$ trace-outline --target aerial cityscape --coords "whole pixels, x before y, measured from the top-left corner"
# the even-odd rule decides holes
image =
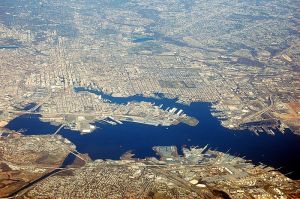
[[[0,198],[225,198],[300,198],[300,13],[300,2],[296,0],[243,0],[239,1],[219,0],[206,1],[196,0],[137,1],[133,0],[1,0],[0,7]]]
[[[178,149],[174,146],[157,146],[153,148],[159,155],[161,159],[151,158],[135,160],[131,158],[133,154],[127,153],[119,160],[97,160],[90,162],[85,156],[77,153],[73,165],[62,164],[62,168],[56,169],[57,163],[62,161],[74,147],[68,140],[64,140],[61,136],[30,136],[26,137],[11,138],[0,141],[5,154],[2,158],[7,163],[1,163],[2,174],[1,190],[0,195],[19,198],[295,198],[299,197],[299,182],[295,182],[268,166],[255,166],[243,159],[205,148],[183,148],[183,156],[178,156]]]

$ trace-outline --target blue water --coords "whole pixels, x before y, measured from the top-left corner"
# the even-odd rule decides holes
[[[0,49],[15,49],[19,48],[19,46],[0,46]]]
[[[33,108],[38,104],[35,103],[30,103],[28,104],[22,109],[27,111]]]
[[[274,137],[265,133],[258,136],[247,130],[238,131],[225,128],[221,126],[219,121],[211,115],[211,105],[208,103],[193,103],[189,106],[176,103],[175,99],[165,99],[145,98],[139,96],[124,98],[115,98],[108,95],[109,100],[115,103],[125,103],[129,100],[133,100],[137,101],[141,99],[155,102],[156,105],[164,104],[163,108],[172,107],[176,107],[184,110],[186,114],[197,118],[200,122],[195,128],[184,124],[168,127],[144,125],[135,123],[125,122],[121,125],[111,126],[113,125],[96,123],[99,128],[91,134],[81,135],[77,132],[66,129],[61,129],[60,134],[67,138],[77,146],[77,150],[82,153],[87,153],[93,159],[118,159],[126,151],[131,150],[140,158],[156,156],[151,147],[159,145],[175,145],[180,149],[183,145],[192,146],[198,146],[202,147],[208,144],[213,149],[225,152],[230,149],[229,154],[243,156],[255,163],[261,162],[276,168],[282,167],[281,171],[284,173],[295,171],[288,176],[294,179],[300,179],[300,152],[300,136],[295,135],[289,131],[284,134],[277,132]],[[24,115],[15,119],[8,124],[7,128],[15,130],[24,129],[28,131],[24,133],[29,135],[36,134],[50,134],[56,131],[57,127],[45,122],[41,122],[38,115]],[[102,98],[107,96],[102,95]]]
[[[139,43],[149,41],[151,41],[155,39],[152,37],[142,37],[140,38],[136,38],[132,40],[134,43]]]
[[[185,108],[189,108],[186,105],[177,103],[178,99],[177,98],[171,99],[165,98],[165,96],[164,95],[160,93],[156,93],[154,97],[146,97],[141,95],[137,95],[125,97],[115,97],[105,93],[100,90],[90,89],[83,87],[75,87],[74,90],[76,92],[87,92],[95,94],[99,96],[101,96],[101,98],[109,101],[113,103],[120,104],[126,104],[129,102],[142,102],[140,101],[155,103],[153,104],[159,105],[163,105],[165,108],[170,107],[176,107],[181,109]]]

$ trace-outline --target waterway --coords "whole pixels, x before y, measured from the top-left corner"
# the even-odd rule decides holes
[[[19,48],[19,46],[0,46],[0,49],[15,49]]]
[[[132,41],[135,43],[142,43],[143,42],[155,40],[153,37],[142,37],[138,38],[134,38]]]
[[[276,130],[275,136],[269,135],[265,133],[258,136],[247,130],[232,130],[222,127],[219,120],[215,118],[211,115],[211,104],[207,103],[191,103],[190,106],[176,103],[176,99],[154,98],[146,98],[142,96],[136,96],[125,98],[116,98],[98,91],[88,91],[91,92],[96,92],[104,98],[114,103],[125,103],[131,101],[150,101],[158,105],[163,104],[163,108],[172,107],[176,107],[183,110],[187,114],[197,118],[200,122],[196,127],[192,127],[185,124],[181,124],[169,127],[144,125],[135,123],[125,122],[121,125],[112,125],[101,123],[96,123],[97,130],[90,134],[80,135],[80,133],[66,129],[61,129],[60,134],[74,143],[80,153],[87,153],[93,159],[117,159],[128,150],[132,150],[136,157],[142,158],[156,155],[151,147],[161,145],[175,145],[180,149],[183,145],[190,146],[198,146],[202,147],[208,144],[211,149],[228,152],[233,155],[245,156],[246,159],[252,160],[256,164],[261,163],[278,168],[283,167],[279,170],[284,173],[290,173],[288,176],[294,179],[300,179],[300,163],[299,159],[300,145],[300,136],[296,136],[292,132],[288,130],[283,134]],[[28,130],[24,133],[29,135],[42,134],[52,134],[58,127],[46,122],[39,121],[39,115],[24,115],[15,119],[8,124],[7,128],[15,130],[24,129]],[[84,90],[77,90],[78,93]]]
[[[178,99],[176,98],[172,99],[166,98],[163,94],[159,93],[156,93],[155,96],[151,97],[147,97],[142,95],[137,95],[125,97],[117,97],[107,94],[100,90],[93,89],[89,89],[84,87],[75,87],[74,90],[74,92],[78,93],[79,92],[86,92],[91,93],[97,95],[103,99],[107,100],[110,102],[117,104],[126,104],[129,102],[141,102],[141,101],[154,103],[157,105],[163,105],[167,108],[168,107],[172,107],[176,106],[178,108],[189,108],[185,105],[178,103]]]

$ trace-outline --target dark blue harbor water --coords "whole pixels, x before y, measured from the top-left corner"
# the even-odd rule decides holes
[[[28,104],[22,109],[27,111],[33,108],[38,104],[35,103],[30,103]]]
[[[293,135],[289,130],[284,134],[277,131],[275,137],[265,133],[258,136],[251,132],[246,130],[240,131],[230,130],[221,126],[219,121],[210,114],[211,108],[210,103],[193,103],[189,106],[175,103],[175,99],[164,99],[144,98],[140,95],[135,98],[130,97],[126,99],[110,97],[109,99],[115,103],[124,103],[129,100],[133,100],[140,101],[140,98],[147,101],[151,100],[158,105],[163,104],[163,108],[172,107],[176,107],[184,110],[188,115],[196,117],[200,122],[195,128],[184,124],[167,127],[157,126],[159,127],[134,123],[124,122],[124,124],[113,126],[108,124],[98,123],[96,124],[99,128],[91,134],[81,135],[77,132],[66,129],[61,129],[60,134],[72,141],[76,145],[79,152],[89,154],[92,159],[118,159],[126,151],[131,150],[140,158],[156,156],[151,147],[159,145],[175,145],[180,148],[184,145],[191,146],[198,146],[202,147],[208,144],[213,149],[225,152],[230,149],[229,154],[243,156],[255,163],[261,162],[276,168],[282,167],[281,171],[284,173],[295,172],[287,176],[296,179],[300,179],[300,136]],[[14,130],[27,129],[25,133],[29,135],[40,134],[51,134],[56,131],[57,127],[48,123],[40,121],[38,115],[24,115],[10,122],[7,127]],[[102,95],[102,98],[106,97]]]
[[[137,95],[125,97],[115,97],[105,93],[104,92],[100,90],[90,89],[83,87],[75,87],[74,90],[74,92],[87,92],[95,94],[99,96],[101,96],[101,98],[107,100],[116,104],[126,104],[129,102],[133,102],[133,101],[137,102],[141,102],[141,101],[154,103],[157,105],[164,105],[167,109],[167,106],[172,107],[174,107],[176,102],[176,107],[179,108],[187,108],[187,107],[181,104],[177,103],[177,100],[179,99],[171,99],[165,98],[165,96],[164,95],[160,93],[156,93],[154,97],[146,97],[142,95]]]

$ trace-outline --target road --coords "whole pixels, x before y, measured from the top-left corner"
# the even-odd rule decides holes
[[[270,94],[269,100],[270,98],[270,105],[267,107],[263,109],[262,110],[255,113],[245,118],[243,118],[241,123],[243,123],[251,121],[251,119],[255,118],[255,117],[259,116],[264,113],[268,111],[273,108],[274,104],[274,102],[271,95]]]

